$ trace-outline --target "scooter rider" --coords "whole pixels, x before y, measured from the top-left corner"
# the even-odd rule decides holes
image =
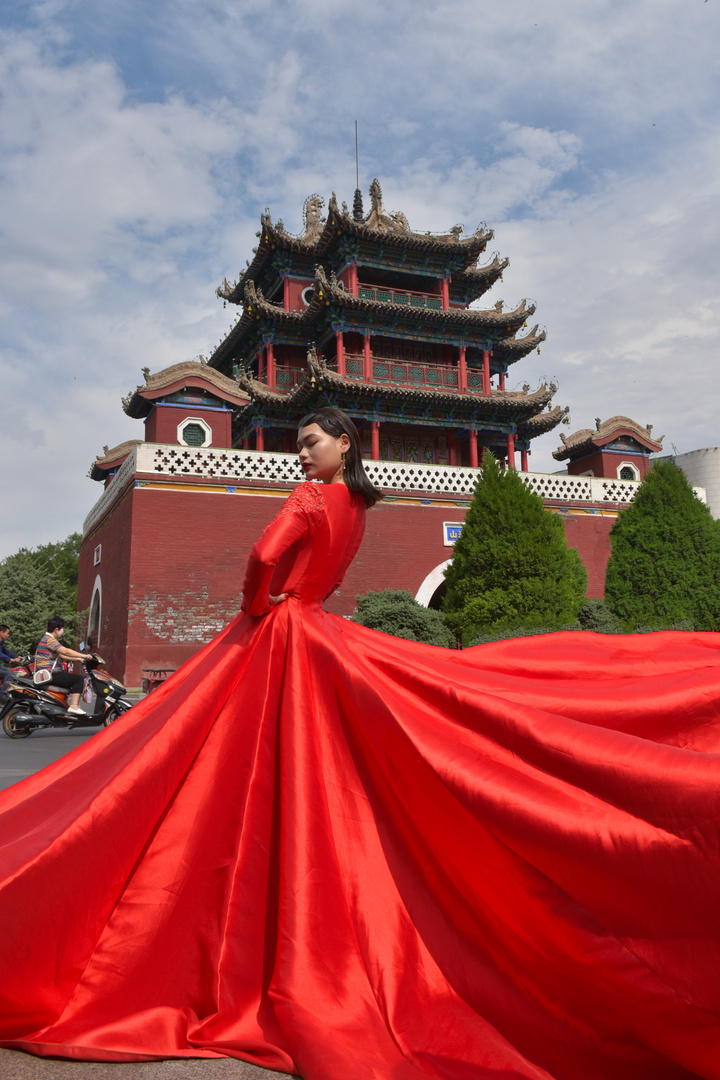
[[[48,621],[47,631],[38,645],[35,656],[35,671],[46,670],[51,671],[51,681],[46,686],[53,685],[70,690],[70,705],[66,712],[76,715],[86,715],[85,711],[78,706],[83,688],[84,677],[82,673],[78,675],[58,670],[61,661],[86,660],[86,655],[61,645],[60,640],[64,631],[65,621],[60,616],[55,616]]]
[[[6,642],[10,632],[9,627],[5,624],[0,624],[0,693],[4,691],[7,687],[9,678],[11,677],[12,673],[9,669],[11,662],[18,659],[18,655],[7,647]]]

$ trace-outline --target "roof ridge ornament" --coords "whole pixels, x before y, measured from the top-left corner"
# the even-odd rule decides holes
[[[321,211],[325,205],[325,201],[318,193],[313,193],[306,198],[303,208],[303,220],[305,228],[304,234],[299,239],[304,243],[312,243],[318,239],[322,232],[326,219],[321,216]]]

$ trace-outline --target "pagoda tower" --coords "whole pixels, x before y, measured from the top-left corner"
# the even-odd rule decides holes
[[[445,234],[413,233],[404,214],[384,212],[379,181],[370,187],[371,210],[366,216],[357,191],[352,214],[333,194],[323,218],[324,201],[315,194],[304,205],[304,233],[295,237],[264,213],[253,259],[234,285],[225,280],[217,292],[224,301],[243,307],[235,326],[208,359],[209,366],[237,380],[250,402],[234,414],[233,446],[248,450],[289,451],[294,448],[297,422],[303,414],[321,405],[333,405],[351,414],[360,430],[366,459],[454,466],[478,466],[486,449],[514,468],[518,450],[525,471],[531,440],[559,425],[569,410],[553,406],[554,384],[511,390],[505,386],[510,367],[540,345],[546,334],[539,326],[527,327],[536,305],[525,300],[512,310],[505,310],[502,299],[488,310],[473,305],[500,279],[509,261],[495,254],[485,265],[477,265],[494,233],[482,225],[469,236],[459,224]]]

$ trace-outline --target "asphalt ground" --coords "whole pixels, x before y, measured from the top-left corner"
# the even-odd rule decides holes
[[[59,758],[101,730],[95,726],[91,728],[59,729],[48,729],[35,731],[24,739],[9,739],[0,728],[0,790],[8,787],[26,777],[32,775]]]
[[[0,1080],[109,1080],[288,1080],[288,1074],[267,1070],[234,1058],[190,1059],[127,1063],[82,1062],[43,1058],[17,1051],[0,1049]],[[9,739],[0,729],[0,789],[6,788],[22,779],[35,773],[96,734],[101,728],[87,728],[38,730],[23,740]]]
[[[82,1062],[43,1058],[17,1051],[0,1049],[0,1079],[5,1080],[85,1080],[288,1080],[288,1074],[267,1070],[233,1058],[167,1060],[150,1062],[124,1063]]]

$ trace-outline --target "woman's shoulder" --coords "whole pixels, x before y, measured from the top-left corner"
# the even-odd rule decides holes
[[[325,507],[325,502],[323,492],[324,485],[318,484],[311,481],[304,481],[293,490],[281,508],[280,513],[306,513],[321,512]]]

